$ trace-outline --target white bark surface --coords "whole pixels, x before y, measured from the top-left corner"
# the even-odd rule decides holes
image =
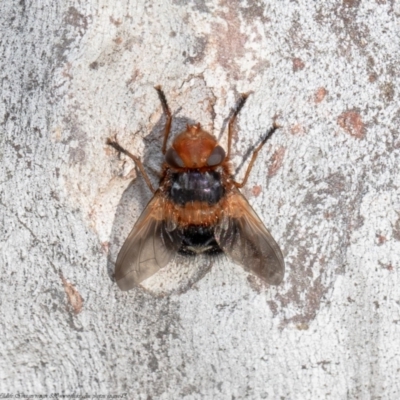
[[[400,3],[392,0],[270,1],[140,0],[38,1],[34,2],[5,0],[0,3],[1,26],[0,181],[1,254],[0,393],[46,394],[123,395],[130,399],[398,399],[400,395],[400,172],[399,102],[400,64]],[[281,127],[260,154],[244,193],[282,248],[288,270],[283,284],[277,288],[265,285],[225,258],[212,263],[211,271],[196,283],[204,263],[170,267],[146,283],[147,288],[121,293],[112,279],[113,261],[132,226],[151,196],[130,159],[119,157],[104,142],[113,135],[132,152],[140,156],[156,184],[164,117],[153,85],[162,84],[174,114],[173,133],[179,132],[187,122],[199,122],[225,143],[227,117],[240,92],[253,91],[238,120],[234,161],[243,177],[250,149],[264,136],[276,114]]]

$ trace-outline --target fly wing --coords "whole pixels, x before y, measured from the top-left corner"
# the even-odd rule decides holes
[[[160,195],[156,194],[145,209],[123,245],[118,255],[115,270],[115,278],[120,289],[126,291],[136,286],[146,279],[153,275],[166,265],[172,259],[180,245],[180,242],[173,225],[170,220],[166,219],[164,213],[164,200]]]
[[[284,276],[285,268],[283,256],[278,245],[250,205],[241,193],[235,188],[228,195],[227,200],[227,204],[224,208],[222,217],[214,231],[216,241],[225,253],[234,261],[253,273],[266,282],[272,285],[278,285],[282,280]]]

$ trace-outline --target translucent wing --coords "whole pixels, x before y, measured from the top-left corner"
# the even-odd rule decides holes
[[[237,263],[249,270],[268,283],[273,285],[277,285],[283,280],[285,268],[283,256],[278,245],[247,201],[239,191],[235,188],[228,194],[226,207],[224,207],[223,215],[214,232],[216,240],[223,251]]]
[[[154,274],[169,263],[175,254],[180,245],[180,241],[177,236],[173,226],[169,220],[164,218],[164,199],[157,193],[147,206],[132,230],[121,249],[117,258],[115,270],[115,277],[118,285],[121,290],[129,290]]]

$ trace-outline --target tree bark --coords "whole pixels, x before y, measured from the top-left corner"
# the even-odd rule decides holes
[[[236,399],[399,398],[400,340],[400,209],[399,64],[400,6],[394,1],[271,2],[165,1],[10,2],[0,2],[2,24],[1,57],[0,151],[1,289],[0,393],[21,394],[20,398],[41,394],[116,395],[131,399]],[[269,287],[226,258],[172,264],[134,290],[122,293],[112,279],[117,252],[152,195],[130,161],[105,144],[112,136],[142,160],[154,186],[158,186],[164,118],[154,85],[161,84],[173,113],[172,135],[179,133],[189,123],[199,122],[226,146],[227,120],[240,93],[252,92],[238,119],[233,156],[238,179],[244,175],[251,151],[262,139],[275,119],[281,127],[261,151],[243,192],[282,248],[286,263],[286,277],[279,287]]]

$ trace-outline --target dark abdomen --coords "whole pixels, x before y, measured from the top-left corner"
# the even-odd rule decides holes
[[[190,172],[174,173],[171,176],[171,185],[169,188],[168,194],[171,200],[180,205],[185,205],[186,203],[196,201],[205,202],[211,205],[218,203],[224,194],[224,189],[221,182],[221,176],[219,172],[215,171],[200,172],[198,171],[188,171]]]
[[[214,234],[214,227],[210,226],[194,225],[190,225],[180,229],[178,233],[181,239],[181,246],[177,252],[184,255],[194,256],[198,254],[219,255],[222,251],[215,239]]]
[[[221,174],[214,170],[204,172],[194,171],[190,171],[178,173],[172,173],[170,177],[170,185],[167,191],[169,199],[174,203],[182,207],[180,213],[193,212],[193,210],[188,211],[193,206],[192,202],[201,203],[200,207],[211,207],[220,201],[224,194],[224,188],[221,182]],[[197,254],[202,254],[215,255],[223,252],[214,238],[214,226],[210,225],[206,220],[199,224],[192,224],[178,228],[178,233],[181,245],[177,252],[183,255],[193,256]]]

